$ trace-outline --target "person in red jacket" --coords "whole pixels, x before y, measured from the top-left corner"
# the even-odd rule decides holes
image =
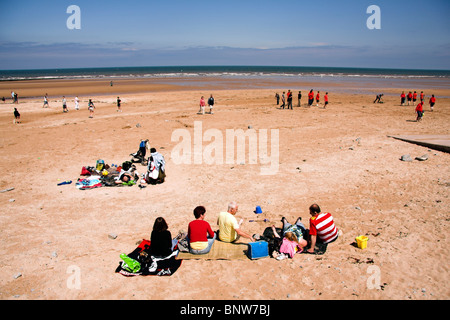
[[[423,90],[420,95],[420,99],[422,103],[424,100],[424,95]]]
[[[197,206],[194,210],[194,216],[196,219],[190,222],[188,226],[188,233],[189,249],[190,253],[195,254],[204,254],[209,253],[216,237],[216,234],[212,230],[210,224],[204,220],[206,212],[205,207],[201,206]]]
[[[410,91],[407,96],[408,104],[409,107],[410,103],[411,101],[412,103],[412,98],[413,96],[411,91]]]
[[[312,88],[308,94],[308,106],[311,107],[313,103],[314,99],[314,93]]]
[[[401,106],[404,106],[405,105],[406,97],[406,93],[405,95],[404,90],[401,95]]]
[[[431,111],[433,111],[433,108],[436,102],[436,99],[433,94],[429,101]]]
[[[417,93],[418,92],[414,91],[413,98],[413,104],[414,106],[417,100]]]
[[[328,98],[328,93],[327,91],[324,97],[325,103],[324,102],[324,107],[325,109],[328,104],[329,103]]]
[[[318,91],[316,97],[316,106],[319,106],[320,98],[320,91]]]
[[[416,107],[415,112],[416,110],[417,116],[416,121],[419,122],[422,120],[423,114],[423,102],[420,102]]]

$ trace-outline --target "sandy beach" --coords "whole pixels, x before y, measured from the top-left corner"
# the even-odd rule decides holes
[[[154,79],[150,80],[115,80],[111,87],[108,80],[52,80],[0,82],[0,95],[7,98],[6,103],[0,102],[0,155],[2,171],[0,190],[15,188],[0,194],[1,211],[0,220],[1,231],[0,300],[108,299],[233,300],[333,300],[446,300],[450,298],[449,271],[450,169],[449,154],[390,138],[391,135],[450,135],[450,98],[450,89],[426,90],[424,121],[415,122],[414,106],[400,106],[400,92],[423,88],[378,87],[370,90],[374,93],[342,92],[342,84],[326,83],[330,103],[326,110],[323,105],[306,108],[307,93],[315,84],[296,81],[280,84],[266,80],[264,85],[237,80]],[[128,278],[114,272],[120,261],[119,254],[131,252],[142,239],[149,239],[155,217],[165,217],[173,237],[193,219],[192,211],[198,204],[207,207],[206,219],[215,231],[218,212],[225,211],[230,200],[239,204],[238,218],[244,219],[243,229],[251,234],[260,233],[273,224],[280,228],[282,216],[293,222],[299,217],[309,226],[308,206],[317,202],[324,212],[330,212],[342,234],[323,255],[297,254],[294,258],[281,261],[271,258],[256,260],[184,260],[178,271],[169,277],[150,276]],[[173,132],[179,128],[194,135],[195,123],[201,123],[203,132],[215,128],[224,136],[227,129],[277,130],[279,134],[279,160],[276,175],[261,175],[262,162],[251,163],[252,154],[246,149],[246,162],[177,164],[171,152],[179,142],[171,140]],[[98,159],[117,164],[130,159],[129,154],[137,151],[140,139],[146,139],[166,158],[167,176],[165,183],[139,190],[138,186],[79,190],[74,186],[83,166],[94,166]],[[275,92],[282,93],[281,86],[294,92],[294,110],[280,110],[275,103]],[[213,114],[197,115],[199,98],[212,94],[216,100]],[[68,286],[74,268],[81,272],[80,288]],[[365,234],[369,239],[365,250],[355,247],[355,237]],[[92,99],[96,106],[94,118],[88,119],[87,100]],[[251,222],[258,204],[264,212],[257,217],[269,222]],[[13,108],[20,110],[22,124],[13,124]],[[433,92],[438,100],[433,112],[429,109],[428,100]],[[19,94],[19,105],[13,105],[9,97],[12,89]],[[375,93],[385,92],[384,104],[374,104]],[[42,108],[44,93],[49,93],[50,108]],[[62,113],[62,95],[67,98],[69,113]],[[80,96],[80,111],[74,110],[74,95]],[[302,107],[297,107],[296,93],[303,92]],[[117,112],[116,97],[121,97],[123,112]],[[400,156],[410,154],[413,162],[400,161]],[[64,180],[72,180],[73,184],[58,186]],[[413,160],[426,154],[428,161]],[[146,167],[138,165],[137,170],[143,173]],[[211,143],[203,140],[203,148]]]

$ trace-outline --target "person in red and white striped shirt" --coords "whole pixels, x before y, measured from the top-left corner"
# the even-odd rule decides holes
[[[310,238],[310,248],[306,251],[310,253],[315,253],[315,248],[316,244],[320,245],[322,253],[325,251],[328,244],[334,241],[338,238],[338,230],[335,225],[333,218],[330,213],[322,213],[320,207],[316,204],[312,204],[309,209],[311,215],[310,222],[309,236]]]

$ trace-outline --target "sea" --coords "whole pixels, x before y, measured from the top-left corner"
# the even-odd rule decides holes
[[[117,79],[177,79],[182,86],[189,79],[196,79],[196,81],[215,81],[212,79],[237,80],[257,80],[248,82],[247,87],[251,86],[251,83],[258,83],[257,87],[262,88],[258,80],[267,80],[267,86],[273,87],[273,83],[279,83],[281,88],[285,83],[302,82],[312,82],[325,84],[330,82],[339,83],[348,88],[355,84],[360,88],[376,87],[380,88],[403,87],[407,90],[416,88],[425,89],[450,89],[450,70],[389,69],[371,68],[316,67],[280,66],[151,66],[149,67],[127,67],[93,68],[49,69],[17,70],[0,70],[0,81],[38,80],[53,79],[107,79],[113,81]]]

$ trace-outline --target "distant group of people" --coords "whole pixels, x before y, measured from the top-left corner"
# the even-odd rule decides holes
[[[290,89],[288,92],[283,92],[281,96],[277,93],[275,95],[277,106],[280,105],[280,109],[293,109],[293,94]],[[308,94],[308,99],[307,106],[309,107],[313,106],[314,102],[314,100],[316,101],[316,105],[318,108],[320,101],[320,91],[317,91],[317,94],[314,94],[314,90],[312,88]],[[326,108],[329,103],[328,93],[327,91],[324,97],[324,108]],[[298,100],[297,107],[301,107],[301,103],[302,95],[301,91],[299,91],[297,97]],[[281,99],[281,106],[280,103],[280,97]]]
[[[197,114],[201,114],[204,115],[205,113],[206,102],[203,95],[201,97],[199,105],[200,108]],[[213,114],[213,109],[215,102],[215,100],[212,94],[211,94],[207,102],[210,110],[210,114]]]
[[[412,92],[411,90],[407,95],[404,91],[402,91],[401,96],[401,106],[406,106],[406,100],[408,106],[412,103],[413,106],[415,106],[418,96],[420,100],[415,109],[415,113],[417,114],[416,121],[419,122],[422,120],[424,112],[425,95],[423,91],[421,91],[420,95],[418,95],[417,91]],[[436,101],[434,94],[433,93],[430,99],[429,98],[430,111],[433,112]]]
[[[176,238],[172,239],[170,232],[164,218],[159,217],[155,220],[155,224],[151,236],[150,254],[166,256],[172,254],[175,243],[180,251],[189,252],[192,254],[205,254],[209,253],[213,246],[216,240],[229,243],[234,243],[242,238],[246,238],[253,242],[259,240],[258,235],[252,235],[242,229],[243,219],[237,220],[236,215],[238,211],[238,206],[236,202],[229,202],[227,211],[220,212],[217,219],[218,231],[213,231],[210,224],[206,220],[206,208],[203,206],[198,206],[193,210],[194,218],[188,225],[188,230],[186,234],[181,233]],[[275,226],[270,227],[274,230],[275,236],[281,239],[280,245],[277,249],[277,259],[286,258],[293,258],[295,253],[302,253],[323,254],[326,250],[328,244],[335,241],[338,237],[338,230],[330,213],[323,213],[317,204],[314,204],[309,207],[310,219],[310,228],[306,229],[299,217],[294,225],[290,224],[284,216],[281,220],[284,226],[280,235],[275,230]]]
[[[89,118],[93,118],[95,106],[91,99],[89,99],[88,104],[88,109],[90,113],[90,114]],[[68,112],[67,101],[65,97],[63,95],[62,100],[63,113]],[[116,102],[117,108],[117,112],[122,112],[121,100],[118,96]],[[75,110],[80,110],[80,109],[79,105],[80,101],[77,95],[74,99]],[[49,103],[48,96],[49,95],[45,94],[43,108],[45,108],[49,107]]]

